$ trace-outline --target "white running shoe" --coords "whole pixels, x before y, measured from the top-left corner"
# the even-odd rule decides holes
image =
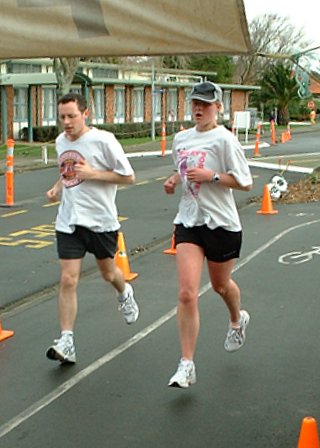
[[[181,359],[179,363],[178,368],[176,372],[169,381],[168,386],[171,387],[187,388],[191,385],[196,383],[196,376],[195,365],[193,361],[189,360]]]
[[[73,336],[69,335],[62,335],[59,339],[55,339],[53,345],[48,348],[46,355],[49,359],[54,360],[58,360],[63,363],[76,363],[76,353]]]
[[[240,328],[234,328],[230,327],[227,334],[224,345],[225,350],[229,352],[233,352],[238,350],[244,345],[246,338],[245,331],[248,324],[250,320],[250,316],[248,312],[244,310],[240,310]]]
[[[125,295],[123,296],[119,296],[119,311],[121,311],[124,318],[127,324],[131,324],[135,322],[138,318],[139,314],[139,308],[134,298],[134,292],[132,286],[128,283],[126,283]]]

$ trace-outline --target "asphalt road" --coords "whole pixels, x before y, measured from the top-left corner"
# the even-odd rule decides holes
[[[296,446],[303,416],[310,415],[320,418],[318,334],[318,294],[320,208],[318,204],[275,205],[278,215],[259,215],[260,203],[247,204],[249,197],[240,191],[236,196],[244,229],[243,255],[235,267],[234,277],[241,287],[243,305],[251,314],[246,346],[239,352],[230,355],[222,349],[227,326],[227,311],[218,296],[211,292],[205,268],[200,296],[201,328],[196,359],[198,383],[188,390],[171,389],[165,385],[178,364],[179,350],[175,321],[176,285],[174,257],[163,253],[170,243],[172,224],[178,197],[164,196],[161,183],[171,170],[171,158],[167,157],[132,159],[138,178],[137,184],[119,191],[118,202],[122,225],[130,258],[131,270],[140,274],[133,283],[142,314],[135,325],[126,327],[117,310],[113,291],[92,271],[93,261],[89,257],[79,291],[79,315],[76,331],[78,362],[74,367],[62,367],[46,359],[44,355],[47,346],[58,333],[55,285],[58,275],[52,227],[56,207],[45,207],[44,192],[55,178],[55,169],[17,175],[17,205],[14,210],[0,209],[1,241],[12,245],[1,245],[1,304],[15,303],[0,315],[3,327],[15,331],[15,336],[0,343],[1,381],[0,392],[3,411],[0,418],[0,448],[60,447],[161,448],[182,446],[208,448],[287,448]],[[265,150],[289,154],[303,147],[305,152],[316,152],[317,136],[310,136]],[[253,168],[255,186],[252,195],[261,195],[263,186],[271,174],[269,170]],[[286,173],[291,180],[302,174]],[[17,244],[23,238],[31,241]],[[4,216],[14,211],[23,213]]]

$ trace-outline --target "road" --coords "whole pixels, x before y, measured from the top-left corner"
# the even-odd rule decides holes
[[[227,321],[226,311],[219,298],[210,290],[206,270],[204,270],[200,302],[202,324],[196,359],[198,383],[187,391],[166,388],[166,383],[176,367],[179,351],[175,321],[176,287],[174,256],[162,254],[169,244],[178,197],[163,195],[162,181],[171,171],[171,157],[131,159],[137,174],[137,185],[120,189],[118,196],[119,212],[130,258],[131,270],[139,274],[134,284],[142,315],[134,326],[126,326],[117,312],[113,291],[92,270],[93,260],[88,258],[79,292],[79,316],[76,332],[78,363],[73,367],[65,368],[48,361],[44,355],[46,347],[57,334],[55,286],[58,274],[52,226],[57,207],[45,207],[44,192],[57,176],[53,169],[21,174],[16,179],[17,206],[13,210],[1,209],[1,241],[13,244],[0,246],[2,260],[1,287],[1,304],[16,303],[1,314],[4,327],[15,330],[15,336],[0,343],[1,381],[0,387],[3,410],[0,419],[0,444],[2,448],[63,447],[157,448],[182,446],[189,448],[198,447],[284,448],[296,446],[302,418],[308,414],[320,418],[318,375],[320,365],[317,340],[319,308],[318,304],[319,240],[320,211],[318,204],[277,205],[278,215],[257,215],[260,204],[246,205],[250,196],[261,196],[263,186],[271,175],[269,170],[252,168],[255,181],[253,193],[235,193],[245,231],[242,256],[235,268],[234,277],[241,286],[243,303],[251,315],[247,344],[240,352],[230,355],[223,350]],[[300,150],[315,152],[317,136],[299,136],[285,145],[263,149],[277,157]],[[289,181],[302,174],[286,173]],[[21,239],[31,240],[22,244],[14,244]]]
[[[1,258],[5,261],[2,266],[0,278],[1,295],[0,300],[0,308],[55,286],[60,278],[54,239],[54,222],[58,204],[47,204],[44,193],[56,180],[57,172],[55,168],[25,172],[15,175],[15,206],[11,208],[0,207],[0,219],[1,225],[0,244]],[[178,196],[167,196],[163,194],[162,182],[172,171],[172,160],[170,154],[163,157],[156,156],[130,158],[137,175],[137,185],[118,188],[118,205],[119,213],[128,251],[134,254],[144,248],[169,238],[173,231],[172,223],[177,207]],[[287,144],[261,148],[261,159],[251,159],[251,163],[261,165],[260,160],[271,155],[274,166],[279,167],[273,162],[300,152],[303,141],[303,152],[315,153],[318,143],[317,134],[297,135],[294,141]],[[253,190],[249,193],[235,192],[239,208],[243,207],[251,197],[262,196],[263,186],[271,178],[270,170],[263,170],[252,167],[252,171],[255,181]],[[85,259],[83,270],[86,271],[95,266],[94,259],[89,256]],[[289,182],[301,177],[301,173],[287,172],[286,176]],[[253,144],[246,152],[249,159],[253,154]],[[4,187],[4,177],[0,178],[3,189]]]

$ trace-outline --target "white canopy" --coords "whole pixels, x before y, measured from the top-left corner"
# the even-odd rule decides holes
[[[0,28],[1,32],[0,47],[0,59],[20,58],[76,56],[80,57],[107,56],[125,56],[208,53],[237,55],[250,53],[250,42],[243,0],[1,0]]]

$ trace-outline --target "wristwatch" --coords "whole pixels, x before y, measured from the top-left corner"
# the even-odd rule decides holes
[[[213,177],[212,178],[212,182],[214,183],[218,183],[220,180],[220,175],[218,173],[214,173]]]

